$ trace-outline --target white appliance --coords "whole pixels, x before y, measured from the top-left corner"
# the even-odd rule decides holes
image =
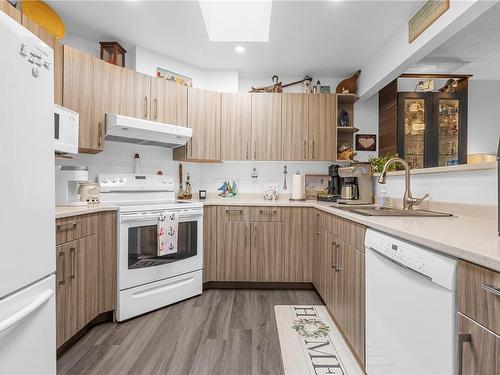
[[[79,200],[80,183],[88,182],[88,168],[83,166],[55,166],[55,197],[57,206],[78,206],[87,205],[88,202]]]
[[[101,203],[111,203],[118,206],[118,271],[118,295],[117,320],[122,321],[130,318],[202,293],[203,241],[203,208],[200,202],[175,201],[175,187],[172,177],[153,175],[121,174],[98,174],[98,180],[101,191]],[[160,216],[171,212],[179,212],[177,253],[157,257],[157,227]]]
[[[106,140],[138,144],[158,146],[172,148],[185,145],[192,135],[192,129],[190,128],[172,125],[141,119],[124,116],[111,113],[106,113]]]
[[[436,253],[408,242],[371,230],[367,230],[365,239],[366,269],[366,369],[368,375],[451,375],[455,373],[456,260]]]
[[[54,186],[53,107],[53,50],[5,13],[0,12],[0,43],[2,50],[0,57],[0,81],[2,85],[0,105],[0,118],[2,133],[0,139],[2,184],[0,184],[0,193],[3,198],[0,215],[0,374],[56,374],[55,290],[55,219]]]
[[[78,154],[78,149],[79,119],[79,114],[64,107],[54,104],[54,144],[55,152],[59,154]]]

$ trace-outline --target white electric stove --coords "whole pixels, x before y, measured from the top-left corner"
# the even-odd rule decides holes
[[[136,316],[202,293],[203,205],[197,202],[181,201],[175,199],[175,186],[172,177],[153,175],[122,174],[99,174],[98,179],[101,188],[100,201],[118,206],[117,271],[118,279],[117,320],[122,321]],[[159,216],[168,212],[178,212],[179,221],[178,228],[178,252],[162,256],[157,256],[157,228]]]

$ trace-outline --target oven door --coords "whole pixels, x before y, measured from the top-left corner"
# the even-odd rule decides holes
[[[118,277],[119,289],[122,290],[186,273],[202,269],[203,229],[203,213],[201,209],[165,210],[124,213],[120,214],[118,262],[119,262]],[[177,253],[161,256],[157,256],[157,227],[159,215],[174,211],[179,213],[178,236],[178,249]]]

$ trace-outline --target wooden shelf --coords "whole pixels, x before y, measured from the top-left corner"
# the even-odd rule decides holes
[[[338,96],[338,103],[347,104],[352,104],[356,102],[359,98],[356,94],[337,94]]]
[[[343,133],[355,133],[359,131],[359,129],[355,127],[350,126],[348,127],[342,127],[338,126],[337,128],[338,132]]]

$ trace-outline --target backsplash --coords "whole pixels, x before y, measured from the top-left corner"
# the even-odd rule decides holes
[[[472,204],[493,206],[497,206],[497,173],[496,169],[485,169],[487,170],[445,172],[441,173],[417,174],[411,176],[411,186],[412,194],[416,197],[420,197],[426,194],[430,195],[430,201],[439,202]],[[404,175],[388,175],[385,187],[389,197],[394,198],[402,198],[404,191]],[[377,196],[382,189],[383,185],[377,183],[375,178],[374,182],[375,196]]]

